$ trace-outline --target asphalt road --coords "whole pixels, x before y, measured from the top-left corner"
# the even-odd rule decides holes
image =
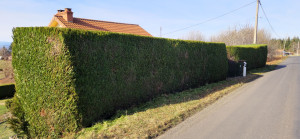
[[[185,139],[189,138],[198,139],[300,139],[300,57],[293,57],[295,56],[289,58],[280,65],[277,70],[272,71],[265,74],[260,78],[243,86],[200,112],[189,118],[185,121],[168,131],[158,138],[162,139],[166,138],[171,139]]]

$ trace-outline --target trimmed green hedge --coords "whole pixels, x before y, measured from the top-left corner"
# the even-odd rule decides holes
[[[228,59],[232,60],[238,62],[236,61],[242,60],[246,60],[247,64],[247,70],[248,70],[256,68],[263,67],[266,65],[267,57],[267,45],[263,44],[259,44],[255,45],[251,44],[253,45],[244,45],[230,46],[226,46],[228,57]]]
[[[13,84],[2,84],[4,85],[0,85],[0,99],[13,97],[15,92],[15,85]]]
[[[35,27],[37,28],[15,28],[13,32],[14,36],[13,59],[13,63],[17,90],[17,94],[14,99],[15,109],[19,110],[19,120],[28,124],[19,123],[28,133],[30,137],[58,137],[62,135],[66,132],[73,132],[84,126],[90,126],[94,122],[113,115],[117,110],[129,107],[148,100],[162,93],[169,93],[225,79],[227,75],[228,67],[226,53],[226,48],[224,43],[211,43],[157,38],[96,31],[89,31],[61,28]]]

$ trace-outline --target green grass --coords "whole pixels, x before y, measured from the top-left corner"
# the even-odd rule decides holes
[[[8,110],[5,106],[5,101],[8,99],[4,99],[0,100],[0,139],[7,139],[12,136],[16,134],[9,128],[8,122],[7,124],[6,119],[8,114]]]
[[[75,134],[70,135],[65,138],[153,138],[158,136],[164,133],[168,129],[173,127],[181,122],[188,117],[200,111],[220,98],[229,93],[248,82],[252,81],[262,76],[261,74],[274,70],[277,64],[278,64],[283,60],[278,60],[271,63],[264,67],[248,72],[247,77],[242,77],[232,78],[216,83],[209,84],[201,87],[180,92],[173,94],[165,94],[150,101],[142,105],[136,106],[126,110],[118,112],[115,117],[107,120],[104,120],[92,126],[93,127],[86,128]]]
[[[5,106],[6,105],[0,105],[0,115],[2,115],[6,113],[7,111],[8,113],[8,111]]]
[[[0,139],[10,139],[8,138],[12,136],[15,135],[13,131],[9,128],[9,126],[5,121],[4,123],[0,123]]]

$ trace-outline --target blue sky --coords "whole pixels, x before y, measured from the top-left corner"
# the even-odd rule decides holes
[[[238,8],[244,5],[256,1],[254,0],[146,0],[61,0],[0,0],[0,20],[0,41],[12,41],[12,27],[47,26],[51,19],[58,9],[71,8],[74,13],[74,17],[118,22],[138,24],[154,36],[160,37],[160,27],[162,27],[162,34],[165,34],[163,37],[176,39],[185,36],[190,30],[199,31],[208,38],[213,35],[216,35],[222,31],[226,30],[230,27],[248,24],[254,25],[255,18],[256,4],[254,3],[246,7],[235,12],[212,21],[184,30],[169,34],[167,33],[196,24],[223,14]],[[300,0],[261,0],[264,9],[274,29],[281,38],[289,36],[299,36],[300,26]],[[278,37],[271,29],[260,9],[259,18],[259,28],[263,28],[269,31],[273,37]]]

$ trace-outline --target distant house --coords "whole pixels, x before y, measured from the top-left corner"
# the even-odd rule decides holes
[[[12,56],[10,55],[6,55],[4,56],[0,56],[0,60],[12,60]]]
[[[122,33],[139,35],[146,36],[153,36],[150,34],[138,25],[136,24],[119,23],[115,22],[96,20],[80,18],[73,17],[73,13],[70,8],[65,8],[65,10],[58,10],[58,13],[54,15],[54,16],[48,26],[51,27],[57,27],[72,28],[77,29],[94,30],[105,31]]]

